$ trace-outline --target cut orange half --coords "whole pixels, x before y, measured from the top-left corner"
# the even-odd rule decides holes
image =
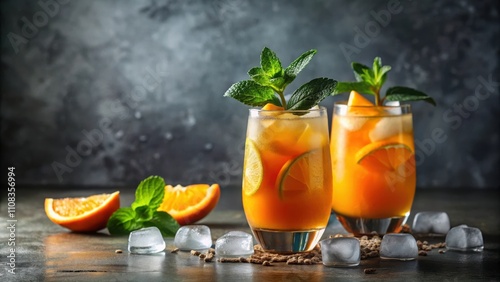
[[[385,141],[381,141],[368,144],[357,152],[355,157],[357,163],[373,171],[388,170],[392,171],[397,169],[401,165],[405,163],[412,158],[414,153],[408,145],[401,143]]]
[[[186,225],[194,223],[200,220],[209,214],[214,209],[218,202],[220,197],[220,188],[218,184],[209,185],[207,184],[193,184],[185,187],[180,185],[173,186],[169,185],[165,185],[165,193],[163,201],[158,209],[160,211],[164,211],[168,213],[181,225]]]
[[[60,199],[46,198],[44,206],[46,214],[52,222],[76,232],[94,232],[106,227],[108,219],[120,206],[119,192],[117,191],[111,194],[104,194],[94,195],[84,198],[62,198]]]
[[[243,192],[248,196],[255,194],[260,187],[263,179],[263,166],[259,150],[253,141],[247,138],[245,146],[244,164],[243,171]]]
[[[281,198],[285,197],[286,193],[292,191],[298,192],[299,191],[307,191],[310,189],[314,189],[323,187],[323,178],[322,174],[323,170],[322,165],[323,164],[321,150],[318,149],[304,153],[296,158],[288,161],[282,168],[278,176],[276,184]]]

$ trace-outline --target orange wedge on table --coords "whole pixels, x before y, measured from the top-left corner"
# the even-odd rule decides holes
[[[175,186],[169,185],[165,185],[165,195],[163,201],[158,209],[160,211],[164,211],[168,213],[181,225],[186,225],[194,223],[208,215],[216,206],[220,197],[220,188],[218,184],[209,185],[207,184],[195,184],[184,187],[180,185]]]
[[[44,205],[46,214],[52,222],[76,232],[94,232],[106,227],[108,219],[120,206],[119,192],[118,191],[111,194],[104,194],[94,195],[87,197],[54,199],[52,198],[46,198]]]

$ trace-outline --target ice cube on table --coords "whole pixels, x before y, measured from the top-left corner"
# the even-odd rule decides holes
[[[484,246],[482,232],[477,228],[473,227],[469,227],[466,225],[461,225],[452,228],[448,232],[445,240],[447,249],[451,250],[468,251],[483,251]]]
[[[446,234],[450,229],[450,220],[448,214],[445,212],[437,212],[428,211],[424,212],[420,212],[416,214],[413,221],[412,230],[415,233],[423,233],[442,234]]]
[[[341,237],[337,238],[333,238],[325,239],[320,242],[322,257],[323,264],[326,266],[343,267],[355,266],[359,265],[360,261],[360,242],[358,239],[351,237]]]
[[[181,227],[177,232],[174,239],[174,245],[178,248],[183,251],[198,250],[205,250],[210,248],[212,244],[211,232],[208,226],[202,225],[187,225]]]
[[[418,255],[418,249],[417,244],[415,238],[411,234],[399,233],[392,233],[388,234],[385,234],[382,239],[380,249],[380,257],[383,259],[406,260],[414,260]]]
[[[249,256],[254,253],[253,242],[253,236],[245,232],[239,231],[231,231],[226,233],[222,236],[216,240],[215,247],[215,251],[216,255],[223,257],[240,257]]]
[[[157,227],[148,227],[133,231],[129,234],[128,245],[128,250],[130,253],[141,254],[149,254],[156,253],[160,252],[164,250],[166,246],[161,233]]]

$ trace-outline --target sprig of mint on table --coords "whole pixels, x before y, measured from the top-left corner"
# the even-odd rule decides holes
[[[114,212],[108,221],[107,226],[109,232],[113,235],[126,235],[135,230],[147,227],[155,226],[159,229],[164,237],[173,237],[180,227],[176,220],[166,212],[157,210],[163,200],[165,192],[165,184],[164,179],[158,176],[151,176],[140,182],[135,193],[135,200],[130,207],[121,208]]]
[[[423,100],[435,106],[437,105],[433,98],[422,92],[412,88],[401,86],[395,86],[387,89],[384,98],[380,96],[381,89],[386,80],[388,72],[392,69],[387,65],[383,66],[382,61],[380,57],[375,57],[372,68],[362,64],[355,62],[352,63],[352,67],[357,82],[339,82],[332,95],[334,95],[353,90],[360,93],[375,95],[375,106],[382,106],[385,101],[416,101]]]
[[[316,78],[302,85],[293,93],[287,102],[285,98],[285,89],[296,77],[301,70],[308,64],[317,51],[315,50],[310,50],[302,54],[287,67],[283,68],[279,59],[275,53],[270,49],[266,47],[261,51],[260,62],[260,67],[251,68],[248,72],[251,80],[246,80],[235,83],[225,92],[224,96],[233,98],[249,106],[261,107],[269,103],[282,107],[286,110],[307,110],[319,104],[325,98],[332,94],[337,84],[337,81],[329,78]]]

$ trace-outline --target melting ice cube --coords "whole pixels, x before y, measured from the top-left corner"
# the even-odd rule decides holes
[[[466,225],[462,225],[451,228],[448,232],[445,240],[447,249],[453,250],[466,251],[482,251],[484,247],[483,242],[483,238],[480,229],[473,227],[469,227]]]
[[[385,111],[393,115],[398,115],[402,114],[402,110],[400,107],[401,105],[399,101],[387,101],[384,106],[386,106]],[[393,107],[395,108],[392,108]]]
[[[355,266],[359,265],[360,261],[360,243],[358,239],[350,237],[341,237],[337,238],[333,238],[325,239],[320,242],[323,264],[327,266],[346,267],[351,266]]]
[[[181,250],[185,251],[196,250],[205,250],[210,248],[212,244],[211,232],[208,226],[202,225],[187,225],[181,227],[177,232],[174,239],[174,245]]]
[[[229,257],[251,256],[254,252],[253,243],[253,239],[252,235],[245,232],[239,231],[230,231],[222,236],[216,240],[215,247],[215,251],[218,256]]]
[[[342,126],[343,127],[349,131],[355,131],[360,130],[363,126],[369,119],[369,118],[362,116],[335,116],[335,117]]]
[[[450,221],[448,216],[446,212],[420,212],[415,215],[412,227],[412,231],[415,233],[425,233],[442,234],[446,234],[450,229]]]
[[[412,116],[409,114],[405,115],[397,116],[390,116],[384,117],[379,120],[375,126],[369,133],[370,141],[374,142],[386,139],[391,137],[396,136],[402,132],[411,132],[412,128]]]
[[[128,249],[130,253],[143,254],[149,254],[161,252],[165,249],[165,243],[163,239],[162,235],[160,231],[157,227],[150,227],[137,230],[130,233],[128,241]]]
[[[418,249],[416,241],[414,237],[410,234],[405,234],[401,233],[397,234],[391,234],[385,234],[381,242],[380,251],[380,257],[383,259],[409,260],[417,259],[418,253]]]

